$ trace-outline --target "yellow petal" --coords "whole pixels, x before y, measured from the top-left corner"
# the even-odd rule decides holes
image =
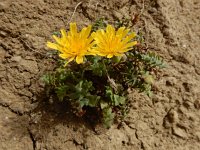
[[[75,36],[77,33],[77,28],[76,23],[70,23],[70,32],[72,36]]]
[[[93,50],[89,50],[86,54],[87,55],[93,55],[93,56],[97,55],[97,52]]]
[[[107,54],[100,51],[97,51],[97,55],[102,56],[107,56]]]
[[[124,44],[125,44],[134,38],[136,35],[135,33],[131,33],[130,35],[125,38],[122,42]]]
[[[121,37],[125,29],[125,27],[120,27],[117,31],[116,35],[120,36],[121,34]]]
[[[73,61],[75,57],[71,57],[65,64],[64,67],[65,67],[72,61]]]
[[[77,56],[76,59],[77,64],[79,64],[83,63],[83,56]]]
[[[74,60],[75,58],[76,57],[71,57],[68,61],[68,63]]]
[[[109,24],[106,28],[106,33],[111,34],[111,35],[115,34],[115,29],[110,25]]]
[[[128,29],[124,30],[121,36],[121,40],[122,39],[127,35],[130,30],[131,29]]]
[[[64,39],[66,39],[67,38],[67,34],[65,30],[63,29],[61,29],[61,34]]]
[[[90,42],[93,46],[95,43],[91,41],[93,41],[93,37],[91,35],[87,40],[87,45],[90,44]],[[91,42],[92,42],[93,43],[91,43]]]
[[[62,41],[61,39],[54,35],[53,36],[53,37],[56,42],[61,45]]]
[[[128,43],[122,48],[128,48],[136,45],[137,43],[137,41],[135,41],[133,42]]]
[[[84,34],[82,35],[83,38],[88,38],[89,35],[91,31],[92,26],[91,25],[86,28],[84,30],[86,30],[83,32]],[[82,29],[83,30],[83,29]],[[81,32],[82,32],[82,31]]]
[[[121,53],[115,53],[114,56],[121,57],[122,57],[123,54]]]
[[[80,33],[80,37],[83,38],[84,38],[85,33],[87,29],[85,26],[81,31]]]
[[[109,54],[108,53],[107,58],[112,58],[113,56],[113,54]]]
[[[47,47],[57,50],[58,50],[58,45],[54,43],[50,42],[47,42]]]
[[[59,54],[60,57],[64,59],[69,59],[67,58],[71,57],[71,55],[64,53],[63,54]]]

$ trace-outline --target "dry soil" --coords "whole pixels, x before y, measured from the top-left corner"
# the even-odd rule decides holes
[[[44,98],[43,85],[40,78],[44,72],[50,69],[54,62],[49,56],[45,43],[49,40],[53,32],[64,28],[68,29],[68,24],[75,8],[80,1],[73,0],[0,0],[0,150],[84,150],[82,149],[95,150],[99,149],[106,150],[164,150],[168,149],[181,150],[200,150],[200,40],[200,0],[143,0],[84,0],[77,8],[71,21],[76,22],[81,27],[90,24],[100,17],[104,17],[112,23],[115,19],[122,19],[123,17],[131,19],[136,14],[141,14],[139,21],[132,29],[143,32],[147,46],[161,56],[162,56],[167,64],[167,68],[164,69],[159,79],[154,86],[154,94],[151,99],[146,96],[135,91],[130,95],[132,102],[132,107],[130,113],[125,121],[120,126],[114,125],[108,131],[99,127],[94,128],[80,118],[75,118],[71,113],[67,111],[67,105],[63,104],[51,104],[51,100]]]

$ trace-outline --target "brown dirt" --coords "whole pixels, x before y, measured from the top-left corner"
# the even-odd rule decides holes
[[[180,150],[196,150],[200,149],[200,48],[199,44],[200,38],[200,0],[145,0],[143,12],[135,30],[140,30],[144,32],[146,42],[149,48],[156,51],[159,55],[163,56],[168,65],[168,67],[162,71],[163,76],[154,84],[155,95],[151,99],[146,96],[135,91],[131,94],[132,102],[132,108],[130,113],[125,122],[118,128],[115,124],[111,129],[107,130],[101,128],[93,129],[90,125],[80,118],[76,118],[69,112],[67,112],[67,105],[59,104],[47,104],[48,99],[44,99],[42,93],[43,85],[39,79],[44,72],[49,69],[53,62],[47,56],[47,49],[45,46],[46,41],[50,39],[51,34],[61,28],[66,26],[75,7],[79,1],[67,0],[14,0],[0,0],[0,112],[0,150],[19,150],[23,149],[30,150],[64,150],[83,149],[94,150],[98,149],[107,150],[130,150],[134,149],[159,150],[171,149]],[[143,7],[143,0],[88,0],[84,0],[78,8],[72,20],[77,22],[81,26],[89,24],[99,17],[104,16],[111,21],[124,16],[130,18],[133,14],[140,13]]]

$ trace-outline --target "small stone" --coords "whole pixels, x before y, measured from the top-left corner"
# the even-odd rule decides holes
[[[186,92],[191,92],[192,86],[193,85],[186,82],[185,82],[182,84]]]
[[[6,55],[6,51],[5,51],[2,49],[0,49],[0,61],[2,61]]]
[[[0,36],[2,37],[6,37],[7,35],[8,34],[4,31],[0,31]]]
[[[137,102],[135,103],[133,103],[132,106],[133,109],[138,109],[139,105]]]
[[[177,79],[174,77],[168,77],[166,81],[166,85],[169,86],[173,86],[177,84]]]
[[[169,112],[168,117],[170,123],[174,123],[178,122],[179,118],[178,117],[178,113],[175,111],[173,110]]]
[[[195,100],[194,105],[196,109],[200,109],[200,100]]]
[[[187,45],[185,44],[182,45],[183,48],[187,48]]]
[[[187,133],[182,129],[175,126],[174,128],[173,126],[173,134],[182,138],[185,139],[187,138]]]
[[[11,58],[11,61],[16,62],[21,62],[19,61],[23,58],[20,56],[15,56]]]
[[[120,20],[123,18],[123,15],[117,11],[113,10],[113,13],[116,18]]]
[[[186,102],[183,102],[184,107],[186,107],[188,109],[192,107],[192,102],[188,101],[184,101]]]

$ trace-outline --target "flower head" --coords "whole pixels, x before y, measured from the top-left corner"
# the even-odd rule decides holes
[[[83,63],[83,58],[84,60],[85,55],[92,55],[91,50],[94,44],[93,39],[93,37],[89,36],[91,31],[91,26],[86,27],[82,29],[80,33],[77,32],[77,28],[76,23],[70,23],[70,30],[67,34],[66,31],[62,29],[61,32],[61,38],[57,37],[58,36],[53,35],[53,37],[56,42],[57,43],[47,42],[47,47],[60,51],[62,53],[58,55],[63,59],[67,59],[68,61],[67,63],[75,59],[78,64]]]
[[[123,54],[124,53],[132,49],[131,47],[137,44],[137,42],[131,40],[137,35],[134,33],[132,33],[128,35],[128,31],[129,33],[130,29],[125,29],[125,27],[122,27],[115,31],[115,28],[110,25],[109,24],[106,28],[106,32],[102,29],[97,31],[96,33],[92,33],[92,37],[93,37],[97,46],[94,48],[97,54],[101,56],[105,56],[108,58],[110,58],[114,56],[122,56]]]

